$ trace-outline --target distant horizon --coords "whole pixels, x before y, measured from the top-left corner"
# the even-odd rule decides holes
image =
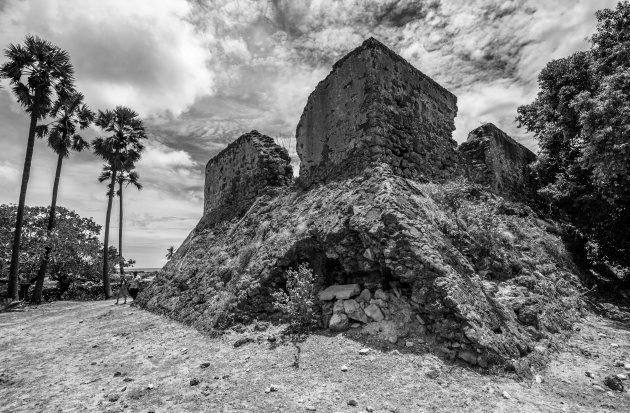
[[[533,151],[537,142],[515,124],[516,108],[531,101],[538,91],[537,76],[548,61],[588,48],[587,38],[596,28],[595,10],[617,5],[615,0],[545,2],[530,0],[522,3],[482,0],[465,3],[449,0],[427,4],[392,1],[339,2],[334,0],[247,3],[174,0],[145,2],[123,0],[50,2],[43,0],[8,0],[0,3],[0,47],[23,43],[26,34],[37,35],[68,51],[74,65],[77,89],[85,95],[87,104],[95,111],[125,105],[141,113],[149,136],[142,160],[136,165],[144,190],[128,189],[125,193],[124,256],[135,260],[141,268],[159,268],[166,263],[167,248],[178,248],[203,215],[204,164],[230,142],[253,129],[270,136],[294,142],[295,129],[309,94],[331,70],[333,63],[372,35],[459,98],[454,139],[460,144],[471,130],[490,121]],[[29,124],[28,114],[19,106],[5,80],[0,91],[0,120],[3,130],[0,158],[0,203],[17,203]],[[58,203],[104,226],[106,207],[105,186],[96,181],[103,163],[87,150],[64,161]],[[43,140],[36,140],[26,204],[32,206],[50,205],[56,158]],[[115,238],[118,225],[117,201],[113,207],[110,237]],[[90,140],[102,133],[91,128],[81,135]]]

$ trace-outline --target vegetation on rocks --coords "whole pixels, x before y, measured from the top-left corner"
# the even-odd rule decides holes
[[[274,308],[282,312],[289,319],[289,330],[297,333],[302,332],[306,332],[317,326],[318,316],[315,292],[315,276],[308,264],[302,263],[297,270],[291,268],[285,272],[286,282],[286,288],[273,292],[272,295],[274,299]]]
[[[591,49],[549,62],[539,75],[539,94],[533,102],[518,108],[518,122],[538,138],[540,150],[539,157],[533,169],[540,195],[548,208],[555,216],[566,219],[575,225],[582,253],[588,257],[595,280],[614,289],[620,285],[630,288],[630,171],[630,99],[629,55],[630,45],[630,2],[622,1],[613,9],[604,9],[596,13],[598,23],[596,32],[591,38]]]

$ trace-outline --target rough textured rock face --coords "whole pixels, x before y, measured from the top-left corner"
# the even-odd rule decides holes
[[[459,148],[462,169],[467,177],[474,182],[487,186],[497,193],[518,198],[526,197],[529,193],[527,166],[537,158],[534,154],[491,123],[487,123],[470,132],[467,141],[461,144]]]
[[[447,356],[469,360],[484,367],[530,355],[536,346],[547,344],[552,334],[570,326],[570,321],[576,316],[575,269],[559,238],[546,230],[551,224],[539,219],[526,207],[504,203],[501,199],[474,186],[423,184],[397,176],[388,166],[380,166],[352,179],[335,181],[304,192],[288,188],[278,195],[266,194],[259,198],[242,218],[210,225],[199,224],[160,275],[137,299],[140,305],[205,330],[224,328],[234,323],[270,317],[274,311],[271,293],[284,286],[284,271],[307,261],[313,269],[322,292],[332,285],[360,285],[342,288],[342,299],[328,292],[321,303],[322,325],[341,331],[351,322],[369,321],[363,327],[363,332],[396,343],[403,339],[416,339],[428,343]],[[450,212],[449,205],[460,205]]]
[[[204,207],[204,218],[215,221],[241,215],[249,208],[256,198],[261,195],[262,191],[270,187],[280,187],[290,185],[293,179],[292,169],[290,165],[290,158],[286,150],[274,143],[273,139],[256,131],[252,131],[240,137],[208,162],[205,170]]]
[[[338,332],[354,326],[362,334],[377,337],[393,345],[422,343],[447,357],[486,367],[495,364],[523,366],[539,357],[560,331],[570,328],[580,309],[577,270],[558,235],[559,229],[522,204],[508,202],[479,185],[442,180],[459,172],[454,143],[450,138],[455,112],[455,98],[379,43],[371,39],[335,65],[334,71],[313,92],[298,127],[298,151],[302,160],[301,187],[290,185],[289,155],[272,145],[271,139],[253,132],[240,138],[208,164],[205,215],[152,284],[139,294],[137,304],[205,330],[223,329],[239,322],[282,317],[274,308],[273,293],[287,287],[285,272],[307,262],[315,273],[320,326]],[[523,181],[515,170],[524,165],[528,155],[491,127],[480,130],[463,148],[463,155],[483,163],[481,175],[496,171],[490,180],[472,179],[503,190]]]
[[[394,172],[399,175],[420,180],[449,178],[454,172],[456,163],[456,143],[451,138],[457,109],[455,96],[429,78],[381,43],[371,38],[335,64],[332,71],[316,88],[309,98],[297,128],[297,151],[301,161],[299,181],[307,187],[314,183],[347,177],[360,172],[375,160],[391,165]]]

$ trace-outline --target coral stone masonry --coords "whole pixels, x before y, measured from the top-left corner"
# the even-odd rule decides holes
[[[500,194],[518,198],[526,197],[528,193],[529,176],[527,166],[535,160],[536,156],[528,149],[520,144],[494,125],[490,123],[486,123],[470,132],[467,141],[460,145],[461,163],[465,176],[472,181],[489,187],[495,192]]]
[[[451,137],[457,112],[456,97],[377,40],[370,38],[335,64],[331,73],[320,83],[309,98],[296,130],[297,151],[301,160],[300,183],[307,187],[315,183],[351,176],[361,172],[374,161],[390,164],[397,175],[420,180],[444,179],[452,176],[456,169],[456,143]]]
[[[525,194],[529,190],[526,166],[536,157],[490,123],[475,130],[458,150],[452,138],[457,98],[376,40],[369,39],[338,62],[310,96],[297,128],[297,150],[301,160],[299,185],[293,185],[289,154],[269,137],[253,131],[240,137],[207,163],[204,216],[157,277],[138,295],[137,304],[204,330],[220,330],[257,319],[278,320],[277,291],[289,288],[286,272],[307,263],[314,273],[313,301],[320,327],[336,331],[348,331],[395,346],[415,347],[426,346],[442,356],[486,368],[498,364],[524,372],[543,361],[545,352],[535,349],[552,347],[556,336],[561,340],[579,315],[576,267],[551,221],[546,221],[524,203],[508,201],[502,195]],[[299,292],[293,299],[308,301]],[[472,183],[456,178],[466,175]]]
[[[220,220],[243,214],[265,188],[286,186],[292,183],[293,175],[287,150],[274,143],[273,139],[254,130],[241,136],[208,162],[205,170],[204,215],[212,220]]]

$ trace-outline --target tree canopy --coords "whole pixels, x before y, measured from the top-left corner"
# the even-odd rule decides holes
[[[597,12],[597,31],[591,38],[591,49],[549,62],[539,75],[539,93],[532,103],[519,107],[517,119],[520,125],[532,132],[539,141],[540,151],[539,158],[533,169],[539,192],[553,212],[564,215],[574,223],[587,241],[585,246],[595,270],[609,279],[630,283],[630,177],[630,2],[622,1],[613,9],[604,9]]]
[[[20,281],[29,282],[36,277],[46,246],[51,246],[50,261],[48,268],[48,274],[51,280],[65,283],[77,280],[98,280],[102,259],[100,254],[103,245],[99,239],[101,227],[90,218],[81,217],[76,212],[60,206],[56,207],[56,225],[50,236],[46,237],[49,207],[30,207],[26,206],[23,227],[23,239],[20,250]],[[8,274],[12,239],[13,235],[17,206],[2,204],[0,208],[0,277],[5,278]],[[118,251],[114,249],[112,254],[116,255]],[[115,270],[112,264],[110,272]]]

